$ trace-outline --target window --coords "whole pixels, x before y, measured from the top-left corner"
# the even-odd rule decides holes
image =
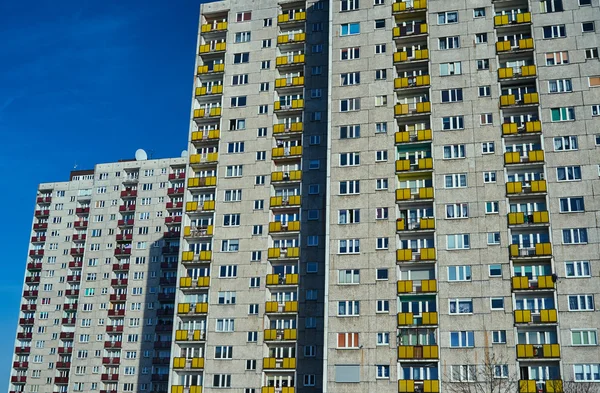
[[[387,190],[388,188],[388,179],[386,178],[378,178],[380,179],[376,179],[376,190]]]
[[[358,47],[353,47],[351,48],[342,48],[340,51],[340,56],[341,60],[351,60],[360,58],[360,48]]]
[[[550,13],[563,11],[563,9],[562,0],[542,0],[540,1],[541,11],[543,13]]]
[[[565,25],[555,25],[553,26],[544,26],[543,29],[543,38],[548,39],[550,39],[566,37],[566,32]]]
[[[358,269],[348,269],[344,270],[339,270],[338,273],[338,284],[359,284],[360,282],[360,270]]]
[[[560,212],[585,212],[584,203],[584,197],[569,197],[567,198],[560,198],[559,201],[560,208]]]
[[[488,171],[483,173],[484,181],[484,183],[495,183],[496,181],[496,172],[494,171]]]
[[[467,347],[474,347],[474,331],[458,331],[456,332],[450,332],[450,348]]]
[[[360,192],[360,181],[358,180],[350,180],[346,181],[341,181],[339,184],[339,193],[340,195],[344,195],[359,194]]]
[[[578,141],[577,136],[565,136],[561,137],[555,137],[554,140],[554,147],[555,151],[559,151],[576,150],[578,149]]]
[[[384,5],[385,4],[385,0],[374,0],[374,5],[376,6],[380,5]]]
[[[572,330],[571,333],[572,345],[583,346],[591,346],[598,345],[597,336],[597,330]]]
[[[449,299],[449,314],[453,315],[458,314],[473,314],[473,304],[472,299]]]
[[[378,162],[383,162],[388,160],[388,151],[386,150],[378,150],[380,151],[376,151],[376,157],[375,161]]]
[[[249,52],[245,52],[241,53],[235,53],[234,56],[233,63],[235,64],[248,63],[249,61]]]
[[[263,27],[271,27],[272,25],[272,18],[267,18],[263,19]]]
[[[346,126],[341,126],[340,129],[340,139],[350,139],[359,138],[360,136],[360,125],[350,125]]]
[[[386,80],[387,78],[387,70],[385,69],[377,69],[375,73],[375,80]]]
[[[259,305],[257,304],[250,304],[248,310],[248,315],[257,315],[259,311]]]
[[[261,69],[270,69],[270,60],[263,60],[261,63]]]
[[[338,333],[337,348],[340,349],[359,349],[359,333]]]
[[[490,306],[491,310],[504,310],[504,298],[500,297],[496,297],[498,298],[491,298],[490,301]]]
[[[569,311],[594,311],[594,299],[593,295],[570,295],[568,297]]]
[[[449,12],[444,12],[438,13],[438,23],[439,25],[446,24],[458,23],[458,11],[447,11]]]
[[[468,204],[466,203],[459,203],[457,204],[447,204],[446,207],[446,218],[449,219],[469,218],[468,211]]]
[[[558,79],[556,80],[552,80],[548,81],[549,94],[550,93],[555,93],[572,92],[572,86],[571,79]]]
[[[239,248],[239,240],[235,239],[236,240],[223,240],[222,243],[221,251],[224,252],[237,252]]]
[[[229,130],[244,130],[246,127],[246,120],[244,119],[231,119],[229,123]]]
[[[246,31],[244,32],[239,32],[235,34],[235,42],[238,43],[249,42],[251,39],[251,33],[250,31]]]
[[[448,281],[452,282],[457,281],[471,281],[471,266],[466,265],[462,266],[448,266]]]
[[[360,24],[358,23],[347,23],[341,25],[340,35],[343,36],[353,35],[360,34]]]
[[[485,207],[485,213],[488,214],[498,214],[499,212],[499,202],[495,201],[489,201],[491,202],[486,202]]]
[[[305,386],[315,386],[316,382],[316,375],[314,374],[306,374],[304,375],[303,384]]]
[[[557,181],[572,181],[581,180],[581,166],[568,166],[566,167],[559,167],[556,169],[557,173]]]
[[[376,365],[376,378],[379,379],[389,379],[390,377],[390,366],[388,365]]]
[[[574,374],[574,378],[576,382],[592,382],[590,381],[596,382],[600,381],[600,364],[573,364]]]
[[[587,228],[574,228],[570,229],[563,229],[562,232],[563,244],[584,244],[588,242],[587,232]]]
[[[493,154],[495,151],[495,147],[494,142],[484,142],[481,144],[482,148],[482,154]]]
[[[313,32],[323,31],[323,23],[321,22],[316,22],[318,23],[313,23],[311,27]]]
[[[451,117],[443,117],[442,120],[442,129],[445,130],[455,130],[464,129],[464,120],[463,116],[453,116]]]
[[[467,175],[465,174],[452,174],[450,175],[446,175],[444,176],[444,180],[445,188],[462,188],[467,187]]]
[[[309,187],[309,195],[318,195],[320,192],[319,184],[310,184]]]
[[[321,121],[322,113],[320,112],[313,112],[311,113],[310,114],[310,120],[313,121]]]
[[[488,41],[487,33],[479,33],[475,35],[475,42],[476,44],[487,43]]]
[[[550,66],[555,65],[560,65],[569,64],[569,60],[568,53],[567,51],[560,51],[562,52],[558,52],[546,53],[546,65]]]
[[[487,244],[490,245],[499,245],[501,242],[500,236],[500,232],[488,232],[487,235]]]
[[[234,202],[241,201],[242,199],[242,191],[241,189],[239,190],[225,190],[224,195],[224,201],[227,202]]]
[[[236,14],[236,22],[240,22],[249,21],[251,20],[251,11],[248,11],[244,12],[240,12]]]
[[[268,105],[259,105],[259,108],[258,113],[261,114],[268,114]]]
[[[493,114],[491,113],[480,114],[480,124],[483,125],[492,125],[493,123]]]
[[[566,277],[570,278],[583,277],[591,277],[590,261],[566,261],[565,264]]]
[[[484,18],[486,15],[485,8],[475,8],[473,11],[473,17],[476,18]]]
[[[444,159],[452,159],[465,158],[465,145],[447,145],[443,147],[444,155]]]
[[[592,4],[591,0],[579,0],[579,4],[580,6],[584,6],[591,5]]]
[[[376,345],[382,345],[389,346],[389,333],[387,332],[378,332],[377,335],[377,341]]]
[[[349,99],[344,99],[340,100],[340,111],[342,112],[355,111],[360,110],[360,98],[353,98]]]
[[[441,101],[442,103],[453,102],[458,102],[463,100],[463,93],[462,88],[458,88],[456,89],[442,90],[441,93]]]
[[[216,322],[216,331],[219,332],[233,332],[234,330],[234,319],[217,319]]]
[[[240,214],[225,214],[223,217],[223,226],[239,226],[240,224]]]
[[[318,246],[318,240],[319,240],[318,236],[314,235],[312,235],[307,237],[307,246],[316,247]]]
[[[317,273],[318,271],[318,263],[316,262],[307,262],[306,267],[306,272],[309,273]]]
[[[214,375],[213,376],[213,387],[220,388],[231,387],[231,375],[229,374],[216,374]]]
[[[307,357],[315,357],[316,355],[316,346],[314,345],[308,345],[304,346],[304,356]]]
[[[237,265],[227,265],[223,266],[219,266],[219,277],[222,278],[233,278],[237,276]]]
[[[450,377],[451,381],[456,382],[475,382],[477,379],[477,365],[450,365],[450,373],[451,371]]]
[[[272,44],[272,43],[271,39],[263,39],[262,42],[262,48],[270,48]]]
[[[376,305],[376,312],[379,313],[389,313],[389,300],[377,300]]]
[[[258,332],[256,331],[251,331],[247,333],[247,342],[257,342],[258,338]]]
[[[322,96],[322,89],[318,88],[316,88],[310,90],[310,96],[312,99],[321,98]]]
[[[375,97],[375,105],[376,107],[387,106],[387,96],[385,95],[379,95]],[[383,132],[379,129],[382,127],[378,127],[379,131],[376,132]],[[387,124],[385,123],[376,123],[379,124]]]
[[[236,165],[232,166],[227,166],[226,168],[226,172],[225,176],[228,177],[241,177],[243,173],[243,166],[241,165]]]
[[[360,72],[352,72],[350,73],[344,73],[340,75],[341,81],[341,85],[343,86],[359,84],[360,82]]]
[[[493,330],[492,333],[492,344],[506,344],[506,331],[504,330]]]
[[[221,291],[223,292],[218,292],[218,304],[235,304],[236,302],[236,292],[234,291]]]
[[[588,59],[598,59],[599,57],[599,53],[598,48],[589,48],[585,50],[585,58]]]
[[[359,0],[341,0],[341,6],[340,10],[342,11],[346,11],[357,10],[359,7]]]
[[[389,276],[388,269],[382,268],[378,268],[376,271],[376,280],[388,280],[388,274]]]
[[[348,224],[359,223],[360,221],[360,210],[358,209],[348,209],[346,210],[339,210],[338,213],[338,224]]]
[[[454,234],[452,235],[446,235],[447,243],[447,249],[450,250],[470,249],[470,234]]]
[[[499,264],[491,264],[493,265],[489,265],[489,277],[502,277],[502,266]]]
[[[591,106],[592,112],[592,117],[595,117],[600,116],[600,104],[596,104]],[[597,141],[596,145],[600,144]]]
[[[309,209],[308,212],[308,220],[318,220],[320,215],[319,212],[319,210],[313,209]]]
[[[340,153],[339,158],[339,165],[343,167],[346,166],[356,166],[360,164],[360,154],[357,152],[353,152],[349,153]]]
[[[359,315],[360,303],[359,301],[339,301],[338,304],[338,316],[357,316]]]
[[[385,20],[386,19],[379,19],[375,20],[375,29],[378,29],[385,28],[386,25]]]
[[[259,86],[259,92],[265,92],[269,91],[270,86],[269,82],[261,82]]]
[[[482,59],[476,61],[478,71],[479,70],[489,70],[489,59]]]
[[[309,163],[309,170],[315,170],[320,168],[320,160],[316,159],[317,160],[310,160]]]
[[[459,36],[453,36],[451,37],[442,37],[438,39],[438,42],[439,50],[444,50],[460,48],[460,40]]]
[[[386,52],[386,45],[384,44],[376,44],[375,47],[375,54],[381,54]]]
[[[360,252],[360,239],[344,239],[342,240],[338,240],[338,253],[341,254],[359,254]]]
[[[232,142],[228,143],[228,153],[243,153],[244,151],[244,142]]]
[[[588,21],[590,22],[583,22],[582,25],[582,32],[586,33],[587,32],[594,32],[595,30],[595,23],[592,21]]]

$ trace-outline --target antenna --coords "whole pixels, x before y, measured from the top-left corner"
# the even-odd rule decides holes
[[[137,149],[135,153],[135,157],[136,161],[144,161],[148,159],[147,154],[143,149]]]

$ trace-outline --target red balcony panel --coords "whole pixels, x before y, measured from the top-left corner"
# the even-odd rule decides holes
[[[34,214],[37,217],[41,217],[48,216],[50,212],[48,209],[45,209],[41,210],[36,210]]]
[[[177,174],[173,173],[172,173],[168,175],[168,180],[172,180],[176,179]]]
[[[69,380],[69,378],[67,377],[55,377],[54,379],[54,383],[57,384],[68,384]]]
[[[123,325],[111,326],[113,325],[107,325],[106,330],[107,333],[110,333],[123,332]]]
[[[22,347],[18,346],[16,347],[15,348],[15,353],[18,354],[28,354],[31,352],[31,348],[29,347]]]
[[[82,255],[84,253],[85,249],[83,248],[71,248],[70,254],[73,255]]]
[[[88,207],[79,207],[81,208],[76,208],[76,214],[89,214],[90,210],[90,208]]]
[[[78,306],[78,304],[76,303],[65,303],[63,306],[63,310],[66,311],[76,311]]]
[[[44,250],[40,249],[41,250],[30,250],[29,252],[29,256],[43,256],[44,254]]]
[[[29,276],[25,278],[25,282],[29,284],[35,283],[39,283],[40,281],[40,276]]]
[[[173,222],[173,217],[167,216],[169,217],[165,217],[165,223],[168,224]]]
[[[128,220],[123,219],[122,220],[118,220],[118,226],[133,226],[134,224],[134,219],[126,219]]]
[[[106,341],[104,344],[104,348],[121,348],[122,346],[122,342],[118,341]]]
[[[17,339],[22,340],[31,340],[32,338],[32,334],[34,333],[28,332],[19,332],[17,335]]]
[[[174,218],[174,222],[177,223],[181,223],[182,221],[182,216],[175,216]]]
[[[26,376],[12,376],[11,378],[11,382],[14,383],[18,384],[22,384],[26,383]]]
[[[74,332],[61,332],[60,335],[60,339],[63,340],[73,340],[74,338]]]
[[[13,368],[18,368],[16,369],[23,368],[28,368],[28,362],[20,362],[16,361],[14,362],[13,363]]]
[[[114,254],[115,255],[130,255],[131,253],[131,249],[130,247],[126,248],[124,247],[122,248],[116,248]]]
[[[30,298],[39,296],[38,295],[38,291],[36,290],[27,290],[23,292],[23,297]]]
[[[117,374],[102,374],[101,376],[101,380],[104,381],[118,381],[119,377],[119,375]]]
[[[31,237],[31,243],[36,243],[45,242],[46,240],[46,236],[35,236]]]
[[[126,286],[128,283],[128,279],[111,279],[111,285],[114,286]]]
[[[73,350],[73,347],[59,347],[58,350],[58,354],[72,354]]]
[[[48,223],[35,223],[33,226],[34,230],[43,230],[48,228]]]
[[[116,390],[100,390],[100,393],[118,393],[118,391]],[[166,393],[166,390],[165,391]]]
[[[167,194],[170,195],[175,193],[175,188],[171,187],[169,189],[168,187]]]
[[[19,320],[19,324],[22,325],[33,325],[35,320],[34,318],[20,318]]]
[[[119,302],[126,301],[127,295],[125,294],[111,294],[110,297],[110,301],[115,302]]]
[[[76,234],[71,238],[76,242],[81,241],[85,241],[86,239],[86,234]]]
[[[40,262],[31,262],[27,264],[27,270],[33,271],[36,270],[41,270],[42,268],[42,263]]]
[[[35,304],[23,304],[25,305],[21,305],[21,311],[25,311],[23,312],[30,311],[36,311],[37,305]]]
[[[81,276],[79,275],[68,275],[67,278],[67,282],[72,283],[79,283],[81,280]]]
[[[104,357],[102,361],[103,364],[112,365],[119,365],[120,363],[120,357]]]
[[[83,265],[83,262],[81,261],[70,261],[68,265],[70,269],[81,269]]]
[[[62,318],[62,324],[68,326],[73,326],[75,324],[76,320],[76,318],[74,317],[70,318]]]
[[[115,271],[128,271],[130,267],[130,264],[126,263],[122,264],[113,264],[112,266],[112,270]]]
[[[127,209],[128,208],[124,205],[120,205],[122,206],[119,206],[119,212],[125,212]]]
[[[65,291],[65,295],[67,296],[71,296],[75,297],[79,296],[79,289],[69,289]]]
[[[56,368],[59,369],[69,369],[71,366],[71,362],[57,362],[56,364]]]
[[[127,211],[135,211],[136,207],[136,204],[132,204],[127,206]]]
[[[168,238],[179,238],[180,236],[180,232],[178,231],[168,231],[170,232],[165,232],[163,233],[163,237]]]
[[[41,197],[37,197],[36,200],[37,203],[44,203],[46,204],[51,203],[52,199],[53,198],[49,196],[43,197],[43,196]]]
[[[75,221],[74,224],[74,228],[87,228],[88,224],[88,221]]]
[[[108,310],[108,316],[124,316],[125,314],[125,309],[119,309],[121,310],[114,309],[110,309],[112,310]]]

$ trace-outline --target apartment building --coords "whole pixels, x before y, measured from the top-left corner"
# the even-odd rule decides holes
[[[39,184],[23,289],[23,294],[9,392],[141,392],[166,392],[167,388],[179,247],[180,228],[182,216],[186,158],[138,161],[132,160],[97,165],[94,170],[71,172],[69,181]]]

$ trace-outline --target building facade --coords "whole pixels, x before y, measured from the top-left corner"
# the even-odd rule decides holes
[[[161,209],[173,219],[163,221],[161,251],[157,300],[165,317],[162,332],[154,332],[152,375],[137,373],[140,383],[129,381],[124,365],[103,370],[101,389],[112,392],[131,387],[136,391],[168,389],[173,393],[197,393],[222,389],[253,393],[396,391],[400,393],[465,393],[476,383],[521,393],[560,393],[568,385],[600,381],[598,265],[600,252],[598,231],[600,172],[600,64],[598,58],[599,0],[440,0],[224,1],[201,5],[187,159],[168,166],[170,200]],[[23,304],[20,326],[11,391],[33,381],[30,367],[36,347],[37,296],[37,265],[50,250],[34,231]],[[67,184],[75,190],[97,187],[97,180]],[[57,370],[41,369],[44,378],[66,377]],[[76,383],[78,374],[71,369],[67,383]],[[82,270],[93,252],[86,248]],[[77,322],[70,339],[80,337]],[[54,325],[57,334],[72,330]],[[40,191],[43,211],[48,196]],[[36,218],[38,227],[48,215]]]

